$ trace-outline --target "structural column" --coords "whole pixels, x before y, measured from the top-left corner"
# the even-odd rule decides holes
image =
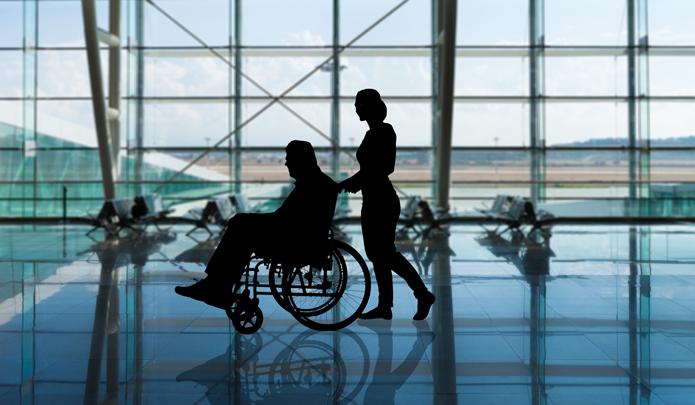
[[[90,79],[90,83],[94,118],[98,144],[104,194],[105,199],[115,198],[116,192],[115,187],[116,173],[113,158],[112,140],[109,134],[109,126],[105,101],[105,94],[102,79],[101,64],[99,52],[100,46],[97,25],[96,8],[94,0],[82,0],[82,5],[85,40]]]
[[[529,62],[530,130],[531,162],[531,197],[533,202],[537,203],[545,199],[545,107],[544,94],[545,90],[544,81],[544,54],[545,48],[544,25],[544,0],[529,0],[529,24],[530,30],[529,34],[530,48]]]
[[[435,198],[435,202],[438,209],[445,212],[449,211],[452,134],[453,104],[454,96],[454,81],[456,50],[456,34],[457,0],[435,0],[436,5],[433,20],[435,27],[433,31],[434,55],[434,73],[436,84],[436,92],[433,96],[435,105],[433,113],[434,129],[433,149],[434,155],[433,169]]]
[[[434,254],[432,278],[432,290],[437,299],[432,309],[432,328],[435,334],[435,338],[432,343],[432,371],[434,383],[433,403],[444,404],[457,404],[457,365],[455,351],[455,332],[453,306],[456,305],[452,294],[450,244],[449,235],[440,231],[436,231],[431,234],[430,249],[434,250]]]

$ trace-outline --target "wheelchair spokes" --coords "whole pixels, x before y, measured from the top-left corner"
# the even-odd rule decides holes
[[[333,240],[331,246],[331,270],[325,269],[322,283],[331,287],[325,290],[316,288],[312,290],[301,287],[303,274],[301,270],[290,273],[283,280],[283,293],[290,307],[290,311],[298,321],[309,327],[318,330],[337,330],[350,324],[361,314],[368,301],[371,284],[368,269],[362,257],[350,246],[343,242]]]
[[[330,240],[328,253],[324,259],[309,264],[297,265],[282,264],[268,258],[259,258],[254,266],[248,265],[241,281],[242,292],[234,306],[226,311],[236,329],[242,333],[252,333],[259,329],[264,317],[258,305],[258,295],[272,295],[281,307],[291,313],[300,323],[317,330],[336,330],[346,326],[355,320],[362,312],[368,301],[371,284],[368,268],[365,262],[356,250],[342,241]],[[268,269],[267,284],[258,278],[262,268]],[[264,286],[271,291],[263,291]]]

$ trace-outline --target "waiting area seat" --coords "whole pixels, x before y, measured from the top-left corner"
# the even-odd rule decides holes
[[[135,197],[134,201],[134,205],[131,210],[133,218],[136,223],[144,225],[144,230],[150,225],[155,225],[158,229],[158,222],[164,219],[174,210],[165,208],[161,196],[155,193]]]
[[[235,213],[234,207],[228,197],[217,197],[207,201],[203,209],[191,209],[188,214],[194,221],[194,227],[185,235],[189,235],[199,229],[207,231],[209,235],[213,235],[213,232],[209,229],[212,224],[220,227],[223,229],[227,222]]]
[[[133,224],[132,209],[134,205],[133,199],[127,198],[113,198],[105,201],[96,217],[93,220],[93,228],[86,233],[89,235],[98,229],[104,229],[110,235],[119,235],[123,229],[130,229],[135,230]]]
[[[501,194],[496,196],[491,208],[477,210],[487,218],[503,224],[507,226],[499,233],[499,225],[493,232],[501,234],[511,230],[521,231],[524,226],[530,225],[531,229],[524,234],[527,236],[538,230],[543,230],[546,237],[550,236],[550,231],[541,229],[545,222],[555,217],[545,210],[537,210],[531,199],[526,197]]]
[[[418,196],[409,196],[404,207],[401,211],[399,222],[402,224],[396,232],[401,235],[409,235],[413,232],[415,238],[421,236],[427,236],[432,229],[439,228],[441,224],[439,216],[435,214],[427,201]]]
[[[130,198],[117,198],[106,200],[96,217],[92,219],[94,227],[87,233],[88,235],[100,228],[104,229],[109,235],[118,236],[125,229],[129,229],[136,232],[142,232],[150,225],[157,226],[157,222],[167,217],[173,210],[164,208],[161,196],[157,194],[148,194]]]

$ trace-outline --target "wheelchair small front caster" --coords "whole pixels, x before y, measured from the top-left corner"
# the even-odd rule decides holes
[[[233,325],[238,332],[244,334],[251,334],[256,332],[261,326],[263,322],[263,314],[256,301],[255,305],[253,304],[246,306],[238,306],[235,312],[231,318]]]

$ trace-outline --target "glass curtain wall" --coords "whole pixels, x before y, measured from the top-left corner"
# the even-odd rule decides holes
[[[118,193],[125,195],[157,191],[170,203],[184,203],[223,193],[240,192],[270,210],[289,189],[290,180],[284,167],[284,146],[292,139],[307,139],[317,148],[322,168],[339,180],[358,168],[353,157],[367,127],[354,114],[353,97],[360,88],[379,88],[389,108],[389,119],[398,134],[398,163],[393,178],[403,194],[432,198],[433,15],[433,0],[409,0],[375,26],[371,26],[401,1],[334,0],[281,2],[269,0],[175,0],[159,1],[123,0],[122,4],[121,133],[121,170]],[[695,121],[689,118],[695,83],[689,75],[695,65],[695,32],[685,17],[695,7],[685,0],[592,0],[578,3],[558,0],[458,0],[458,9],[451,204],[458,214],[489,201],[498,193],[525,195],[543,201],[687,196],[694,181]],[[0,60],[5,68],[0,80],[0,216],[61,216],[63,197],[67,198],[67,216],[97,211],[103,199],[79,0],[11,0],[0,2]],[[107,28],[108,1],[96,0],[99,25]],[[105,71],[107,53],[102,51],[102,65]],[[175,174],[195,161],[183,175]],[[350,195],[355,210],[360,202]]]

